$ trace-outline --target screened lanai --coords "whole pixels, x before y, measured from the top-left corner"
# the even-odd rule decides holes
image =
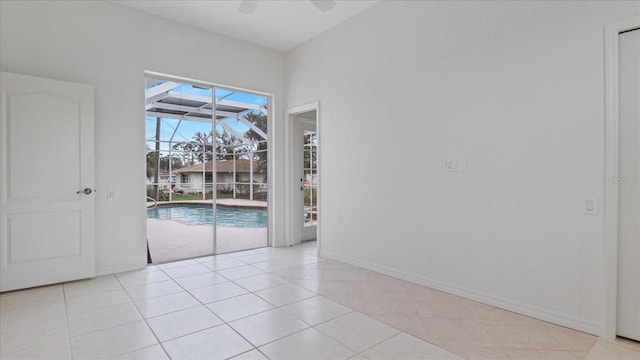
[[[147,137],[147,172],[148,196],[159,201],[210,199],[215,189],[218,198],[227,198],[255,200],[266,200],[267,158],[267,97],[218,88],[207,88],[177,82],[147,78],[145,93],[145,102]],[[215,125],[212,121],[215,106]]]
[[[147,77],[145,89],[147,199],[147,231],[151,260],[156,263],[267,246],[267,111],[268,99],[264,96],[218,87],[209,87]]]

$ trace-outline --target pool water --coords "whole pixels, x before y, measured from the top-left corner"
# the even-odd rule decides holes
[[[147,209],[147,218],[156,218],[166,220],[175,220],[189,223],[195,225],[213,225],[213,210],[211,205],[182,205],[160,206],[153,209]],[[218,205],[216,215],[217,225],[221,226],[259,228],[267,226],[267,213],[266,209],[227,207]]]

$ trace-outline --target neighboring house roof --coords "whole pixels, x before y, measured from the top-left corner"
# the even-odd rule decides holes
[[[216,172],[233,172],[234,167],[233,160],[217,160],[216,163]],[[244,159],[236,159],[236,172],[250,172],[250,160]],[[197,164],[191,166],[185,167],[175,170],[175,173],[179,173],[194,172],[201,173],[203,170],[202,164]],[[206,162],[204,165],[204,170],[209,172],[213,170],[213,162]],[[253,161],[253,171],[256,172],[259,170],[259,165],[257,161]]]

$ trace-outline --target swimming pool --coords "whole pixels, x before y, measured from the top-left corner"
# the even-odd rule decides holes
[[[176,204],[174,205],[161,205],[155,208],[147,210],[147,217],[168,220],[175,220],[189,223],[195,225],[213,225],[213,210],[211,205],[202,205]],[[223,226],[257,228],[267,226],[267,213],[266,209],[247,208],[220,206],[218,204],[216,214],[217,225]]]

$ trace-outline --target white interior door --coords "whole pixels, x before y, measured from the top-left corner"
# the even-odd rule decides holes
[[[640,119],[640,29],[620,34],[619,48],[620,94],[620,138],[619,199],[618,278],[617,335],[640,341]]]
[[[302,231],[304,226],[303,207],[303,172],[302,168],[303,160],[303,142],[300,118],[298,114],[294,114],[290,116],[291,121],[290,154],[291,173],[287,174],[292,178],[291,185],[289,189],[291,196],[291,208],[290,217],[288,221],[290,225],[289,236],[289,241],[288,245],[292,245],[299,244],[302,240]]]
[[[2,72],[0,95],[0,225],[0,292],[95,276],[94,161],[93,90],[91,86]]]
[[[317,140],[315,146],[309,147],[304,133],[316,132],[316,111],[312,110],[291,115],[291,137],[290,141],[291,161],[291,175],[293,179],[291,183],[291,201],[290,237],[291,241],[290,245],[294,245],[304,241],[317,239],[318,208],[317,201],[317,170],[315,164],[317,164]]]

